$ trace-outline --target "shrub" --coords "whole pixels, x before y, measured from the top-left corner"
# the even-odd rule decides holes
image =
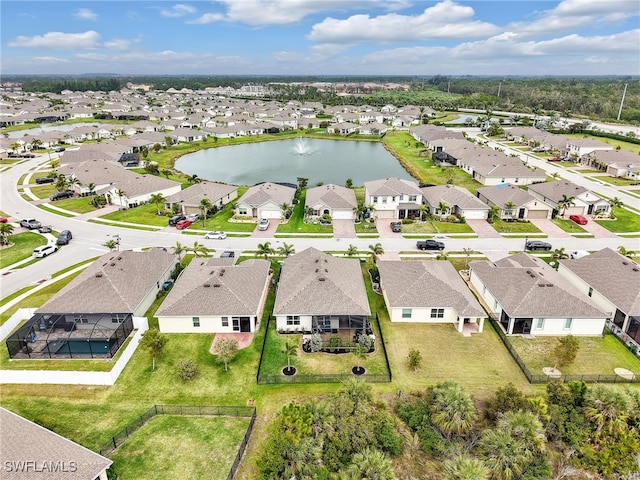
[[[192,359],[182,360],[182,361],[178,362],[177,367],[180,378],[184,381],[190,380],[196,376],[198,368],[196,363]]]
[[[414,223],[414,220],[409,218],[405,218],[400,222],[403,224],[410,224]]]
[[[409,368],[414,371],[418,370],[421,366],[422,358],[420,351],[416,349],[411,349],[408,354],[407,363]]]
[[[311,337],[309,341],[309,344],[310,352],[314,353],[322,350],[322,340],[320,334],[316,333],[314,333]]]
[[[329,346],[331,350],[334,350],[341,346],[341,337],[338,335],[332,335],[329,340]]]
[[[357,341],[362,348],[365,353],[367,353],[371,351],[375,340],[368,335],[360,334]]]

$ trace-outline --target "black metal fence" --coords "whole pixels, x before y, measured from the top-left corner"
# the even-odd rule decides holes
[[[626,378],[613,374],[602,374],[564,375],[559,376],[539,374],[533,374],[528,368],[525,363],[520,357],[507,336],[495,318],[491,317],[489,319],[499,336],[505,346],[529,382],[533,384],[544,384],[556,381],[566,382],[573,381],[583,381],[587,383],[640,383],[640,379],[636,376],[630,378]]]
[[[154,417],[158,415],[193,416],[220,416],[249,417],[250,421],[226,480],[232,480],[238,468],[245,451],[252,432],[257,415],[255,407],[235,406],[195,406],[173,405],[154,405],[115,435],[97,451],[104,456],[108,456],[115,450],[130,436],[147,423]]]
[[[263,340],[256,378],[257,384],[298,384],[321,383],[340,383],[347,379],[352,378],[352,374],[345,373],[335,374],[298,374],[289,376],[285,375],[269,375],[260,373],[264,357],[265,348],[267,343],[270,332],[270,324],[273,319],[270,316],[267,321],[265,334]],[[387,383],[392,381],[392,375],[382,332],[377,314],[376,318],[378,329],[380,336],[379,342],[382,347],[385,363],[387,369],[386,373],[372,374],[367,373],[357,377],[364,381],[374,383]],[[369,318],[371,323],[372,317]]]

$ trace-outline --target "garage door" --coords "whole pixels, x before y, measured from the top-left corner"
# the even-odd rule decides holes
[[[374,210],[373,215],[378,218],[381,219],[394,219],[396,214],[397,213],[393,210]]]
[[[333,213],[333,219],[340,220],[349,219],[353,219],[353,213],[352,211],[344,210],[334,210]]]
[[[270,210],[264,209],[266,210],[261,210],[259,216],[261,218],[278,219],[282,217],[282,211],[280,210]]]
[[[463,214],[466,219],[487,219],[487,211],[485,210],[476,210],[468,209],[470,210],[465,210],[464,209]]]
[[[528,210],[527,214],[527,218],[532,219],[546,219],[548,216],[548,210]]]

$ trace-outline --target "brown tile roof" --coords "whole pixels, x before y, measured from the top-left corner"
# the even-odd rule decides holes
[[[401,307],[412,308],[425,307],[449,307],[454,308],[459,316],[470,317],[483,317],[487,315],[453,266],[449,261],[426,261],[412,260],[410,261],[379,261],[377,265],[380,273],[381,286],[389,302],[391,307]]]
[[[281,272],[274,309],[274,315],[291,314],[323,315],[371,315],[359,261],[355,259],[337,258],[313,248],[309,248],[285,260]]]
[[[20,480],[33,480],[37,479],[58,480],[93,480],[112,465],[112,461],[80,445],[18,415],[0,406],[0,449],[2,460],[2,471],[1,478]],[[21,461],[24,467],[18,466]]]

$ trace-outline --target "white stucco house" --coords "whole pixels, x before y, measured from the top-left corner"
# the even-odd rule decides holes
[[[236,206],[236,214],[244,216],[248,216],[256,219],[263,218],[275,219],[282,218],[283,212],[281,206],[284,204],[291,205],[295,194],[296,188],[271,182],[266,182],[250,187],[238,200]]]
[[[355,194],[353,190],[343,186],[332,184],[329,184],[307,189],[305,204],[305,209],[310,209],[312,212],[311,217],[318,217],[324,214],[330,215],[333,220],[339,220],[344,219],[349,220],[353,220],[355,215],[354,210],[357,206],[357,202]]]
[[[366,206],[373,206],[373,214],[374,218],[385,219],[401,219],[414,217],[419,219],[420,213],[420,207],[422,204],[422,192],[418,186],[417,182],[393,177],[365,182],[365,199],[364,201]]]

